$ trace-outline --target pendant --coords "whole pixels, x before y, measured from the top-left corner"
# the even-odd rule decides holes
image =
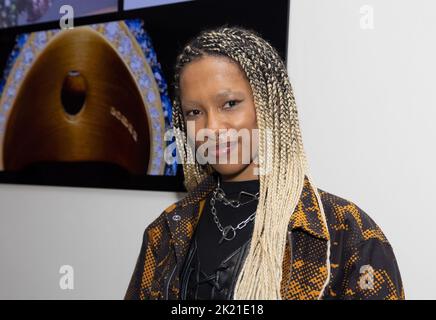
[[[220,245],[223,241],[224,240],[230,241],[234,239],[236,235],[236,232],[233,226],[229,225],[230,226],[226,226],[223,230],[223,234],[222,237],[219,241],[219,243]],[[231,237],[227,237],[227,236],[229,232],[232,232],[232,236]]]

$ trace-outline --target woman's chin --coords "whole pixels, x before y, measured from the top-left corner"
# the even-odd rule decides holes
[[[237,175],[246,169],[249,165],[250,164],[211,164],[211,167],[221,175],[224,176],[233,176]]]

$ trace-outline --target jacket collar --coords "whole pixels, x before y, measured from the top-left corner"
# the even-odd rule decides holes
[[[216,178],[212,175],[205,178],[200,184],[178,203],[172,207],[173,210],[166,211],[166,219],[169,226],[173,241],[176,245],[176,254],[179,258],[184,256],[184,251],[187,250],[194,231],[203,210],[206,198],[211,191],[217,186]],[[315,192],[306,175],[305,177],[303,189],[298,203],[290,219],[289,226],[289,230],[294,230],[299,229],[313,236],[326,240],[330,240],[329,236]]]
[[[325,240],[330,240],[328,229],[321,210],[320,205],[317,200],[316,193],[307,176],[305,176],[303,189],[298,203],[290,219],[290,228],[293,230],[298,228],[312,235]]]

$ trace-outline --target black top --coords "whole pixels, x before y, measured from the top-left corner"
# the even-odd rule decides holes
[[[193,238],[193,242],[196,241],[196,258],[199,263],[201,275],[204,279],[217,273],[218,268],[224,260],[232,255],[237,250],[249,241],[253,232],[254,220],[250,222],[243,228],[236,231],[236,236],[231,240],[223,240],[221,244],[219,242],[222,236],[213,218],[210,201],[213,196],[213,191],[208,196]],[[247,219],[250,215],[256,211],[258,200],[255,200],[236,208],[226,205],[221,201],[215,201],[216,213],[221,224],[224,227],[231,225],[236,228],[239,223]],[[228,200],[237,199],[240,191],[245,191],[255,195],[259,190],[259,180],[246,180],[229,182],[221,181],[221,187],[225,193]],[[198,285],[196,299],[211,299],[211,292],[213,285],[213,281],[202,281]],[[241,198],[241,203],[252,199],[253,198],[244,194]],[[232,232],[229,232],[228,237],[232,237]]]

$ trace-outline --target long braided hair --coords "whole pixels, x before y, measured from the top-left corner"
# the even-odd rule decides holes
[[[287,234],[290,217],[298,203],[303,188],[305,174],[313,186],[309,172],[301,136],[295,100],[285,65],[278,53],[269,43],[252,31],[236,27],[221,27],[216,29],[203,31],[186,45],[177,59],[174,84],[175,94],[173,109],[173,119],[178,155],[182,162],[185,179],[184,184],[188,191],[192,190],[205,178],[214,172],[209,164],[201,165],[195,161],[194,151],[187,141],[185,123],[180,102],[180,75],[184,67],[191,62],[206,56],[223,56],[238,64],[247,77],[252,89],[256,111],[259,133],[259,166],[265,170],[259,177],[260,182],[259,199],[249,251],[239,274],[234,293],[234,299],[281,299],[282,265],[285,251]],[[314,188],[320,207],[325,218],[318,191]],[[322,292],[328,281],[330,268],[328,264],[328,276]]]

